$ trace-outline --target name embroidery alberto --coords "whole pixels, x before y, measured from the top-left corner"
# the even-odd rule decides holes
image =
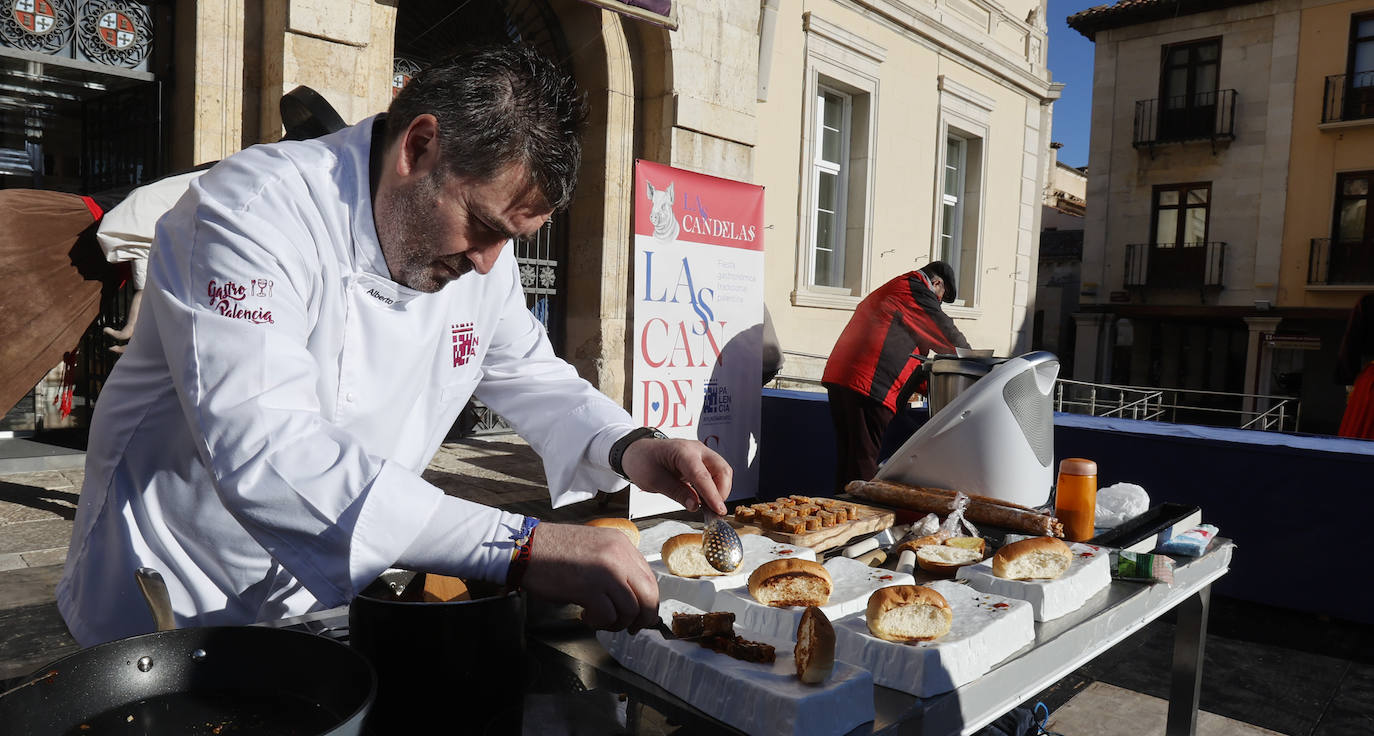
[[[251,279],[249,286],[241,285],[231,281],[219,282],[213,279],[208,282],[207,293],[209,300],[209,307],[221,315],[235,319],[242,319],[255,324],[275,324],[271,310],[260,307],[245,308],[241,303],[249,294],[250,286],[255,297],[270,297],[273,282],[265,279]]]

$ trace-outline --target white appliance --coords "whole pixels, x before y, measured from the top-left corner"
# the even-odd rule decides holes
[[[1053,353],[1039,351],[1006,360],[957,395],[914,434],[879,469],[875,478],[913,485],[950,489],[992,497],[1031,507],[1046,504],[1053,482],[1053,415],[1051,398],[1060,363]]]

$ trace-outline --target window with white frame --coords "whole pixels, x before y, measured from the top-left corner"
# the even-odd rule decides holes
[[[946,77],[940,76],[941,110],[937,148],[936,195],[931,259],[947,261],[955,273],[959,298],[945,310],[957,316],[977,317],[980,269],[985,170],[985,155],[993,100]]]
[[[812,162],[812,221],[811,286],[845,288],[847,185],[851,119],[851,96],[821,85],[815,100],[815,141]]]
[[[872,245],[873,191],[879,69],[886,52],[882,47],[809,11],[802,16],[806,36],[806,62],[802,117],[802,145],[798,151],[800,168],[795,285],[791,301],[800,306],[852,309],[867,291]]]
[[[960,260],[962,253],[961,237],[964,214],[964,188],[967,163],[967,140],[950,134],[946,140],[941,211],[940,248],[940,258],[951,266],[956,275],[960,273]]]

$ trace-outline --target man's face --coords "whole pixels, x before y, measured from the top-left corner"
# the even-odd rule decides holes
[[[939,301],[943,302],[945,294],[945,285],[944,280],[937,276],[934,276],[930,278],[931,289],[937,297]]]
[[[524,167],[513,164],[488,180],[476,180],[434,171],[378,188],[375,220],[381,248],[393,281],[418,291],[432,293],[471,270],[484,274],[490,271],[505,244],[514,238],[533,236],[552,213],[537,188],[530,183]]]

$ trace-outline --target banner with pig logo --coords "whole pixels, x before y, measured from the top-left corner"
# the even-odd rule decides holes
[[[634,348],[632,413],[637,421],[672,436],[698,439],[720,453],[734,469],[731,497],[757,496],[758,475],[756,462],[761,402],[763,295],[763,187],[704,175],[641,160],[636,162],[634,193]],[[631,517],[638,517],[681,509],[667,497],[631,490]]]

